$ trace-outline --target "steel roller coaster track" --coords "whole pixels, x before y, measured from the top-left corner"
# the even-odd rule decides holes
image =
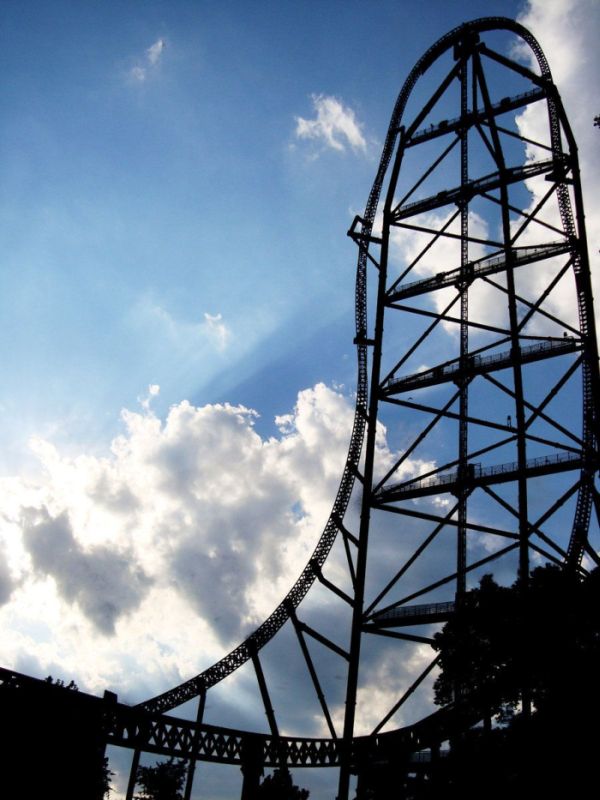
[[[368,736],[355,735],[361,643],[366,633],[377,633],[421,646],[431,642],[430,629],[420,636],[413,627],[444,622],[468,587],[467,582],[485,566],[516,554],[515,575],[526,581],[532,556],[584,574],[590,563],[600,564],[590,533],[592,511],[600,508],[595,482],[598,466],[598,355],[576,144],[544,55],[535,38],[517,22],[498,16],[471,21],[449,32],[428,50],[412,69],[396,101],[377,172],[363,216],[355,219],[349,234],[358,246],[355,313],[358,372],[354,421],[346,462],[331,514],[310,560],[283,601],[247,639],[219,661],[191,679],[115,716],[107,740],[129,747],[199,760],[242,763],[250,745],[259,768],[276,764],[339,767],[338,800],[348,798],[351,776],[374,747],[414,752],[442,743],[458,727],[474,723],[455,707],[444,708],[387,734],[380,732],[415,691],[435,674],[434,658]],[[331,735],[327,740],[280,737],[258,653],[291,620]],[[202,724],[205,693],[247,662],[253,663],[272,735],[268,736]],[[415,522],[434,525],[391,579],[367,602],[367,552],[376,514],[405,528]],[[347,602],[351,615],[349,645],[344,649],[298,619],[297,610],[316,580]],[[313,660],[306,645],[307,634],[337,653],[348,664],[343,732],[339,737]],[[423,554],[438,545],[440,531],[453,532],[456,568],[389,603],[389,595]],[[389,412],[412,413],[423,422],[393,465],[377,466],[376,428]],[[404,471],[432,433],[451,423],[456,447],[443,464],[438,458],[412,475]],[[538,72],[484,44],[483,34],[512,33],[533,52]],[[548,128],[545,142],[526,138],[510,119],[536,105],[546,107]],[[384,342],[384,319],[425,319],[425,327],[412,345]],[[417,82],[450,55],[450,68],[417,112],[405,118]],[[325,577],[322,570],[339,534],[347,560],[350,594]],[[493,98],[485,68],[505,71],[521,88],[508,96]],[[476,316],[478,285],[504,299],[503,319],[491,308]],[[353,534],[344,518],[358,477],[362,494],[359,530]],[[395,263],[398,235],[421,242],[412,260],[401,268]],[[167,713],[196,697],[200,699],[197,723],[178,720]],[[401,189],[406,161],[423,149],[419,172]],[[369,331],[367,287],[369,269],[375,274],[374,323]],[[456,156],[457,170],[440,192],[434,177]],[[573,300],[564,315],[555,298],[571,280]],[[554,481],[543,510],[535,501],[540,480]],[[425,353],[428,363],[411,362],[442,330],[446,338]],[[477,394],[480,385],[512,405],[508,418],[499,401]],[[496,223],[485,230],[480,223],[483,207],[495,209]],[[529,187],[537,180],[548,188],[531,207]],[[444,97],[456,89],[458,114],[448,113]],[[488,536],[487,553],[472,548],[473,535]],[[453,596],[441,603],[436,591],[453,586]],[[425,169],[422,165],[437,144],[444,148]],[[493,505],[498,515],[483,514],[480,497]],[[444,505],[422,505],[426,497],[445,497]],[[550,530],[555,519],[563,528],[562,538]],[[439,266],[425,268],[435,251]],[[543,287],[533,278],[545,269]],[[429,594],[428,604],[410,604]],[[571,514],[566,535],[564,512]],[[190,798],[192,767],[185,797]],[[516,152],[525,163],[513,164]]]

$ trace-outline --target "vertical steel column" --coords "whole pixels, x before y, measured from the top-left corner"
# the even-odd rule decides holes
[[[251,655],[256,674],[260,692],[272,737],[279,739],[279,733],[277,724],[267,685],[258,654],[257,649],[254,648]]]
[[[139,749],[135,749],[133,753],[126,796],[126,800],[133,800],[133,793],[135,789],[137,774],[141,752]]]
[[[263,772],[263,765],[264,756],[263,749],[260,737],[250,734],[246,734],[241,742],[242,760],[241,770],[243,777],[241,796],[241,800],[255,800],[260,783],[260,778]]]
[[[198,698],[198,705],[196,721],[196,729],[194,735],[194,743],[193,752],[188,767],[184,796],[184,800],[190,800],[194,777],[196,762],[195,756],[200,736],[199,726],[202,722],[205,707],[206,695],[206,691],[202,691]]]
[[[468,270],[469,252],[468,234],[469,230],[469,209],[467,192],[468,176],[468,93],[468,43],[463,40],[461,50],[462,65],[460,73],[461,91],[461,128],[460,132],[461,160],[461,206],[460,210],[461,232],[461,275],[460,290],[461,294],[460,307],[460,356],[461,374],[458,382],[460,391],[459,409],[458,509],[457,551],[457,574],[456,595],[459,602],[466,592],[467,544],[466,540],[467,534],[468,462],[468,386],[469,312],[468,302],[469,280]]]
[[[527,435],[520,341],[520,335],[514,274],[514,258],[510,222],[510,207],[507,181],[502,181],[500,191],[502,226],[506,268],[505,272],[508,297],[508,307],[513,370],[516,426],[517,460],[519,471],[518,482],[519,556],[519,577],[523,587],[527,586],[529,575],[529,539],[528,498],[526,464],[526,439]],[[503,152],[495,124],[492,118],[490,128],[499,170],[502,175],[506,170]]]
[[[351,629],[344,725],[340,754],[340,770],[337,800],[347,800],[348,796],[352,756],[352,742],[354,734],[364,602],[367,556],[372,498],[375,451],[383,336],[389,238],[391,197],[389,193],[383,213],[383,226],[379,272],[370,390],[362,497],[353,609]],[[397,177],[402,149],[401,143],[393,174]],[[393,176],[391,186],[395,185]]]
[[[530,670],[529,663],[530,657],[525,622],[527,615],[529,572],[529,542],[530,528],[528,512],[528,500],[526,446],[527,434],[520,340],[520,330],[517,309],[517,300],[514,275],[514,255],[510,219],[510,205],[507,180],[502,180],[499,187],[500,197],[506,280],[512,358],[516,423],[516,435],[518,474],[517,482],[518,490],[519,552],[519,579],[523,612],[521,630],[514,632],[521,645],[520,655],[522,673],[522,713],[527,718],[531,713]],[[495,160],[501,177],[506,176],[506,165],[503,150],[494,116],[491,112],[491,104],[485,78],[478,54],[475,55],[475,66],[478,71],[484,103],[489,115],[490,132],[492,139]]]

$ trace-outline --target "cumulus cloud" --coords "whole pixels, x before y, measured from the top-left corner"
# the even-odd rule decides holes
[[[163,421],[154,414],[149,403],[159,388],[152,384],[140,411],[123,411],[124,432],[113,441],[108,456],[68,455],[47,441],[35,440],[31,444],[44,472],[34,483],[14,477],[0,483],[0,504],[7,523],[0,535],[19,581],[16,602],[8,601],[16,585],[8,572],[0,572],[0,600],[5,600],[2,645],[13,664],[20,663],[26,651],[42,665],[73,664],[73,675],[87,686],[103,685],[116,671],[115,663],[136,662],[136,684],[150,693],[199,670],[198,658],[208,659],[207,666],[272,611],[306,563],[326,518],[342,470],[352,421],[352,409],[348,399],[321,384],[300,393],[294,411],[280,420],[280,436],[264,439],[254,429],[255,410],[224,404],[196,407],[185,401],[173,406]],[[60,642],[40,644],[31,631],[46,623],[49,630],[61,630]],[[178,625],[201,631],[202,649],[199,656],[193,642],[181,644]],[[178,623],[172,628],[155,611],[171,609]],[[99,655],[93,663],[82,655],[93,643]],[[97,642],[108,634],[113,647],[108,649]],[[118,680],[128,680],[121,667]]]
[[[345,105],[336,97],[321,94],[312,96],[313,106],[317,116],[313,119],[306,119],[302,117],[296,117],[296,129],[295,133],[297,138],[314,140],[328,147],[338,151],[344,151],[348,145],[356,152],[366,152],[367,144],[362,132],[361,125],[357,120],[353,110]]]
[[[596,285],[596,297],[599,293],[597,284],[600,265],[598,246],[600,239],[600,199],[595,188],[595,177],[600,171],[600,148],[598,144],[598,131],[593,125],[593,118],[598,112],[596,84],[600,68],[600,54],[598,50],[596,32],[600,23],[600,7],[595,0],[572,0],[568,3],[558,0],[531,0],[518,20],[536,36],[548,60],[553,77],[562,99],[578,145],[592,278]],[[547,117],[541,104],[533,104],[519,117],[519,127],[524,136],[543,142],[547,137]],[[573,304],[567,305],[564,298],[569,296],[559,291],[552,294],[551,303],[555,311],[568,319],[573,317]],[[532,208],[548,185],[538,181],[528,184],[532,194]],[[520,51],[530,62],[533,68],[538,69],[529,50],[524,48]],[[530,159],[541,158],[535,147],[529,146],[527,154]],[[558,212],[554,207],[553,216],[548,221],[560,224]],[[536,275],[543,282],[546,272],[542,270]]]
[[[99,691],[108,684],[140,700],[177,683],[210,665],[265,619],[285,595],[310,556],[329,513],[345,460],[354,411],[349,398],[320,383],[299,393],[293,411],[277,418],[279,434],[265,439],[255,430],[256,411],[239,405],[215,404],[198,407],[184,400],[173,406],[163,420],[148,406],[122,413],[124,432],[113,441],[107,455],[70,454],[41,439],[31,443],[44,472],[35,482],[14,478],[0,482],[0,504],[7,523],[0,533],[13,576],[8,584],[1,575],[0,641],[7,665],[37,664],[39,673],[61,670],[86,688]],[[384,467],[392,460],[382,426],[377,450]],[[329,575],[342,575],[342,560],[328,564]],[[407,461],[402,470],[420,470],[422,465]],[[159,391],[154,384],[148,388],[148,400]]]
[[[146,50],[143,59],[141,59],[130,69],[129,74],[130,79],[136,83],[142,83],[146,81],[151,71],[157,69],[166,45],[164,38],[159,38]]]
[[[106,546],[84,549],[76,539],[67,512],[53,518],[45,507],[38,511],[25,510],[23,528],[24,543],[31,555],[34,568],[38,575],[52,577],[55,581],[60,595],[69,603],[76,603],[86,617],[104,634],[115,634],[115,624],[119,617],[137,608],[149,585],[149,580],[141,568],[135,564],[131,552]]]

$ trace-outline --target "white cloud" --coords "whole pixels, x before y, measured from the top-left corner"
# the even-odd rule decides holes
[[[204,312],[201,321],[192,321],[180,319],[146,295],[140,299],[131,311],[131,321],[136,327],[146,329],[148,337],[155,337],[171,350],[174,358],[178,357],[184,360],[191,358],[196,359],[201,350],[211,349],[221,352],[225,350],[232,336],[232,331],[223,320],[222,313],[212,314]]]
[[[356,119],[354,111],[345,105],[336,97],[321,94],[312,96],[313,105],[317,116],[313,119],[305,119],[301,117],[296,117],[296,137],[300,139],[308,139],[315,140],[335,150],[344,151],[348,145],[356,152],[366,152],[367,143],[361,130],[361,125]]]
[[[147,405],[139,412],[123,411],[124,432],[113,441],[107,457],[66,454],[47,441],[31,442],[44,473],[34,484],[17,478],[0,481],[0,508],[6,523],[0,532],[0,546],[6,553],[7,568],[0,575],[0,639],[5,665],[39,674],[58,673],[95,692],[109,685],[129,698],[142,699],[185,679],[213,663],[262,621],[282,599],[307,562],[330,511],[345,459],[353,415],[350,400],[322,384],[300,392],[293,413],[278,418],[281,435],[265,439],[254,430],[256,412],[243,406],[215,405],[196,407],[184,400],[171,408],[163,421]],[[391,461],[382,427],[378,449],[384,464]],[[159,391],[153,384],[148,391],[150,398]]]
[[[129,76],[130,80],[136,83],[142,83],[146,81],[151,71],[157,69],[166,45],[164,38],[159,38],[146,50],[144,58],[139,60],[129,71]]]
[[[100,546],[87,550],[75,539],[68,513],[64,512],[53,519],[46,508],[39,510],[24,510],[22,526],[25,546],[31,555],[35,572],[43,578],[48,576],[54,579],[59,594],[68,603],[76,605],[84,616],[92,622],[99,632],[111,635],[115,633],[115,623],[123,614],[130,613],[138,607],[149,586],[150,582],[142,569],[136,566],[128,549],[117,549],[111,546]]]
[[[265,330],[272,323],[267,313],[251,312],[252,321],[236,319],[231,325],[226,314],[200,308],[183,316],[146,292],[127,310],[125,324],[132,339],[139,343],[142,370],[153,383],[159,384],[164,395],[179,397],[198,391],[200,387],[210,382],[225,366],[229,367],[252,350],[256,343],[266,335]],[[140,398],[139,403],[152,402],[153,396],[145,399]]]
[[[21,479],[4,479],[0,485],[0,508],[6,521],[0,540],[11,566],[0,573],[2,644],[8,663],[17,667],[28,657],[43,672],[59,662],[84,686],[95,687],[117,680],[128,691],[134,684],[123,664],[135,661],[137,690],[150,694],[208,665],[267,615],[281,599],[306,562],[325,519],[342,470],[353,413],[347,400],[321,384],[300,394],[284,436],[263,440],[252,427],[257,413],[241,406],[215,405],[197,408],[184,401],[172,407],[163,422],[144,403],[142,412],[123,411],[125,432],[114,440],[109,457],[64,454],[47,441],[31,442],[44,471],[34,487]],[[202,630],[202,665],[193,642],[181,645],[180,628]],[[172,609],[178,620],[172,631],[160,613],[152,624],[149,617],[155,608]],[[41,645],[35,632],[42,625],[53,631],[58,616],[61,620],[58,632]],[[101,642],[106,634],[111,634],[111,649]],[[181,674],[173,675],[175,652]],[[159,391],[153,384],[148,400]],[[87,656],[95,648],[97,659]]]
[[[160,391],[160,386],[157,384],[152,384],[148,386],[147,396],[143,397],[138,397],[141,407],[147,411],[149,410],[153,399],[159,395]]]
[[[148,62],[154,66],[159,62],[165,47],[165,43],[164,39],[160,38],[148,48],[146,52]]]
[[[146,78],[146,69],[137,65],[132,67],[129,74],[132,79],[137,82],[144,82]]]
[[[204,313],[204,319],[205,321],[204,328],[209,338],[214,342],[217,349],[221,351],[225,349],[231,337],[231,332],[224,322],[221,314],[212,315],[208,313]]]

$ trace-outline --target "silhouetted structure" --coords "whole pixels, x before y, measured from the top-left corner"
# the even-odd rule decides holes
[[[441,658],[435,653],[365,736],[357,736],[357,707],[361,662],[369,637],[380,643],[394,639],[405,663],[422,663],[423,646],[435,644],[430,626],[451,620],[467,600],[470,582],[492,565],[518,581],[522,598],[527,596],[531,555],[568,571],[576,582],[587,574],[588,561],[600,563],[589,533],[598,529],[599,496],[594,483],[598,468],[598,355],[576,145],[546,60],[535,38],[520,25],[506,18],[485,18],[460,26],[436,42],[414,66],[397,99],[378,170],[363,217],[356,217],[349,233],[359,250],[356,289],[356,338],[358,369],[355,418],[346,464],[331,514],[313,555],[285,599],[250,637],[203,673],[131,709],[115,703],[103,723],[107,742],[135,749],[128,798],[133,796],[139,756],[143,751],[190,760],[185,799],[190,799],[196,759],[240,765],[244,778],[242,800],[256,798],[264,767],[339,767],[338,800],[348,800],[351,775],[357,775],[357,798],[387,798],[390,781],[401,798],[435,796],[435,780],[459,781],[461,751],[472,755],[483,741],[474,727],[489,717],[490,699],[485,686],[471,692],[458,681],[453,698],[432,714],[420,710],[418,721],[385,734],[381,730],[421,692],[429,692]],[[327,738],[281,737],[260,652],[287,622],[291,625],[316,696]],[[206,696],[211,688],[248,662],[253,666],[270,733],[240,731],[202,723]],[[299,617],[300,603],[317,580],[346,611],[349,635],[344,644]],[[343,729],[336,729],[328,690],[309,642],[320,645],[346,668],[344,707]],[[534,70],[505,55],[488,40],[511,33],[529,48],[538,67]],[[347,561],[346,582],[332,581],[322,569],[338,535]],[[517,733],[492,753],[481,744],[481,760],[493,769],[516,756]],[[548,126],[540,140],[526,136],[517,116],[533,110],[542,107]],[[375,586],[368,583],[368,560],[384,543],[389,575]],[[376,445],[379,424],[403,438],[394,464]],[[195,723],[164,714],[197,697],[198,711]],[[359,523],[346,514],[356,480],[361,494]],[[523,678],[520,692],[525,724],[530,725],[531,688]],[[367,321],[369,269],[377,288]],[[419,81],[425,102],[415,100]]]
[[[103,800],[106,777],[104,759],[111,710],[116,702],[116,696],[106,692],[104,699],[100,699],[48,680],[42,681],[0,668],[0,706],[2,710],[2,742],[0,746],[4,787],[12,786],[15,796],[26,798],[42,798],[59,797],[63,800]]]

